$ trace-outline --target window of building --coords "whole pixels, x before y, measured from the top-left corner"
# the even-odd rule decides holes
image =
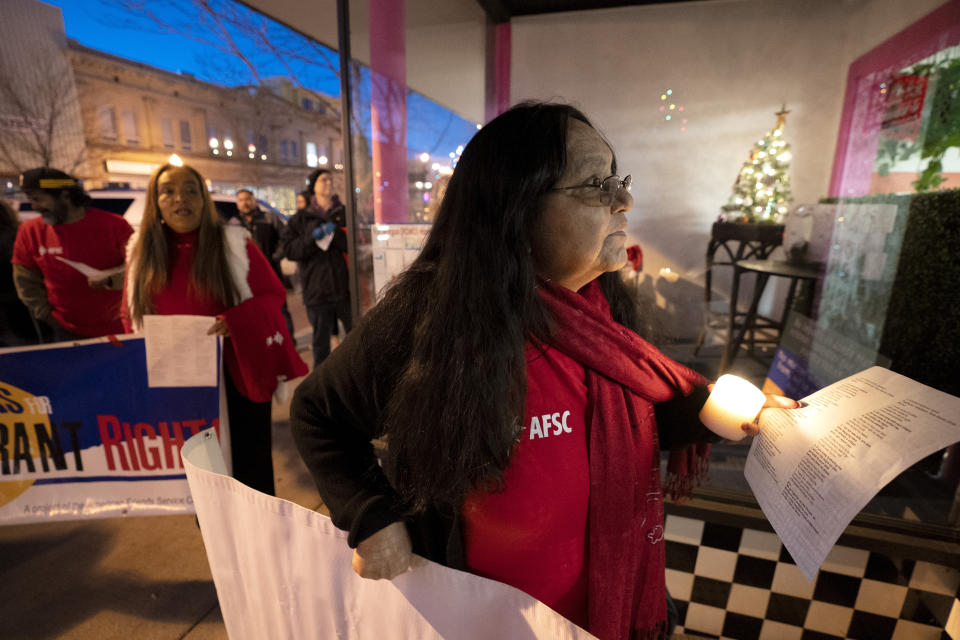
[[[135,113],[132,111],[123,111],[123,124],[125,139],[126,143],[132,145],[139,145],[139,134],[137,121]]]
[[[101,107],[98,113],[98,123],[101,136],[104,140],[110,141],[114,141],[118,138],[117,125],[115,111],[113,107]]]
[[[284,139],[281,142],[281,150],[280,152],[281,160],[286,161],[288,158],[288,141]]]
[[[162,143],[165,148],[174,148],[174,142],[172,122],[169,118],[163,118],[161,121],[161,133]]]
[[[313,102],[311,99],[307,98],[303,98],[302,101],[302,106],[304,110],[311,111],[313,110]]]
[[[312,142],[306,142],[306,160],[307,166],[312,167],[318,167],[318,158],[317,147],[316,143]]]
[[[220,140],[218,136],[217,126],[208,124],[206,133],[207,141],[207,148],[209,153],[215,156],[219,156],[221,154],[220,145]]]
[[[296,141],[290,140],[290,159],[295,162],[299,162],[300,159],[298,155],[298,146]]]
[[[180,136],[181,148],[184,150],[190,150],[192,146],[190,123],[185,120],[180,120]]]

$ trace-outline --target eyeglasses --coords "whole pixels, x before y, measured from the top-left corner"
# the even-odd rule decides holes
[[[553,188],[552,191],[556,191],[578,189],[597,189],[598,202],[604,206],[611,206],[622,188],[630,193],[632,182],[632,176],[628,175],[621,179],[618,175],[611,175],[601,180],[594,177],[590,182],[584,184],[564,187]]]

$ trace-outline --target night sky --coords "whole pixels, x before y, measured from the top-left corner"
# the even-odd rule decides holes
[[[88,47],[173,72],[187,72],[204,81],[229,86],[257,83],[253,73],[236,58],[196,39],[209,39],[213,30],[200,22],[191,0],[166,0],[162,2],[147,2],[132,0],[43,0],[61,9],[67,36]],[[475,124],[415,93],[408,101],[408,146],[411,156],[426,151],[434,156],[443,157],[468,141],[476,131]],[[255,64],[258,74],[263,77],[294,74],[300,85],[339,98],[339,78],[322,64],[311,64],[284,56],[288,69],[274,56],[264,54],[238,30],[231,30],[238,45]],[[281,49],[307,54],[322,48],[334,65],[339,64],[336,52],[316,43],[309,42],[305,37],[231,0],[214,0],[212,4],[225,7],[240,20],[264,24],[271,41]],[[173,27],[174,33],[163,33],[163,27],[143,12],[150,11],[162,22]],[[302,55],[307,58],[320,56]]]

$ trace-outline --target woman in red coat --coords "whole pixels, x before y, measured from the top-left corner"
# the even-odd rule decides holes
[[[126,330],[141,329],[144,316],[181,314],[211,316],[209,334],[224,336],[224,372],[234,477],[252,487],[272,495],[274,486],[271,452],[271,396],[286,380],[306,374],[307,367],[298,357],[280,311],[285,298],[285,289],[266,259],[243,227],[222,224],[200,174],[192,167],[167,165],[157,170],[148,183],[146,205],[140,227],[128,244],[127,272],[124,295],[123,319]]]

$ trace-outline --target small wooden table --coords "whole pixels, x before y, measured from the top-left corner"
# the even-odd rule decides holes
[[[776,331],[776,340],[766,342],[777,344],[793,305],[799,283],[806,282],[813,286],[823,276],[824,268],[823,263],[799,263],[768,259],[764,260],[739,260],[735,262],[731,289],[728,338],[727,343],[720,366],[721,373],[727,370],[734,360],[747,332],[753,333],[758,329],[771,329]],[[783,311],[779,320],[768,318],[757,313],[760,300],[771,276],[790,278],[790,283]],[[737,312],[737,302],[740,285],[740,276],[750,271],[756,275],[753,296],[748,310],[745,314]],[[812,315],[814,297],[811,293],[807,298],[803,312],[808,316]],[[751,349],[756,340],[751,336]],[[737,321],[738,316],[743,316],[742,323]]]
[[[713,272],[714,267],[732,267],[736,261],[750,259],[766,259],[776,248],[782,244],[785,225],[781,224],[718,222],[713,223],[706,253],[705,290],[705,320],[696,342],[693,353],[695,357],[703,345],[707,334],[711,328],[720,328],[724,323],[724,316],[711,310],[712,294]]]

